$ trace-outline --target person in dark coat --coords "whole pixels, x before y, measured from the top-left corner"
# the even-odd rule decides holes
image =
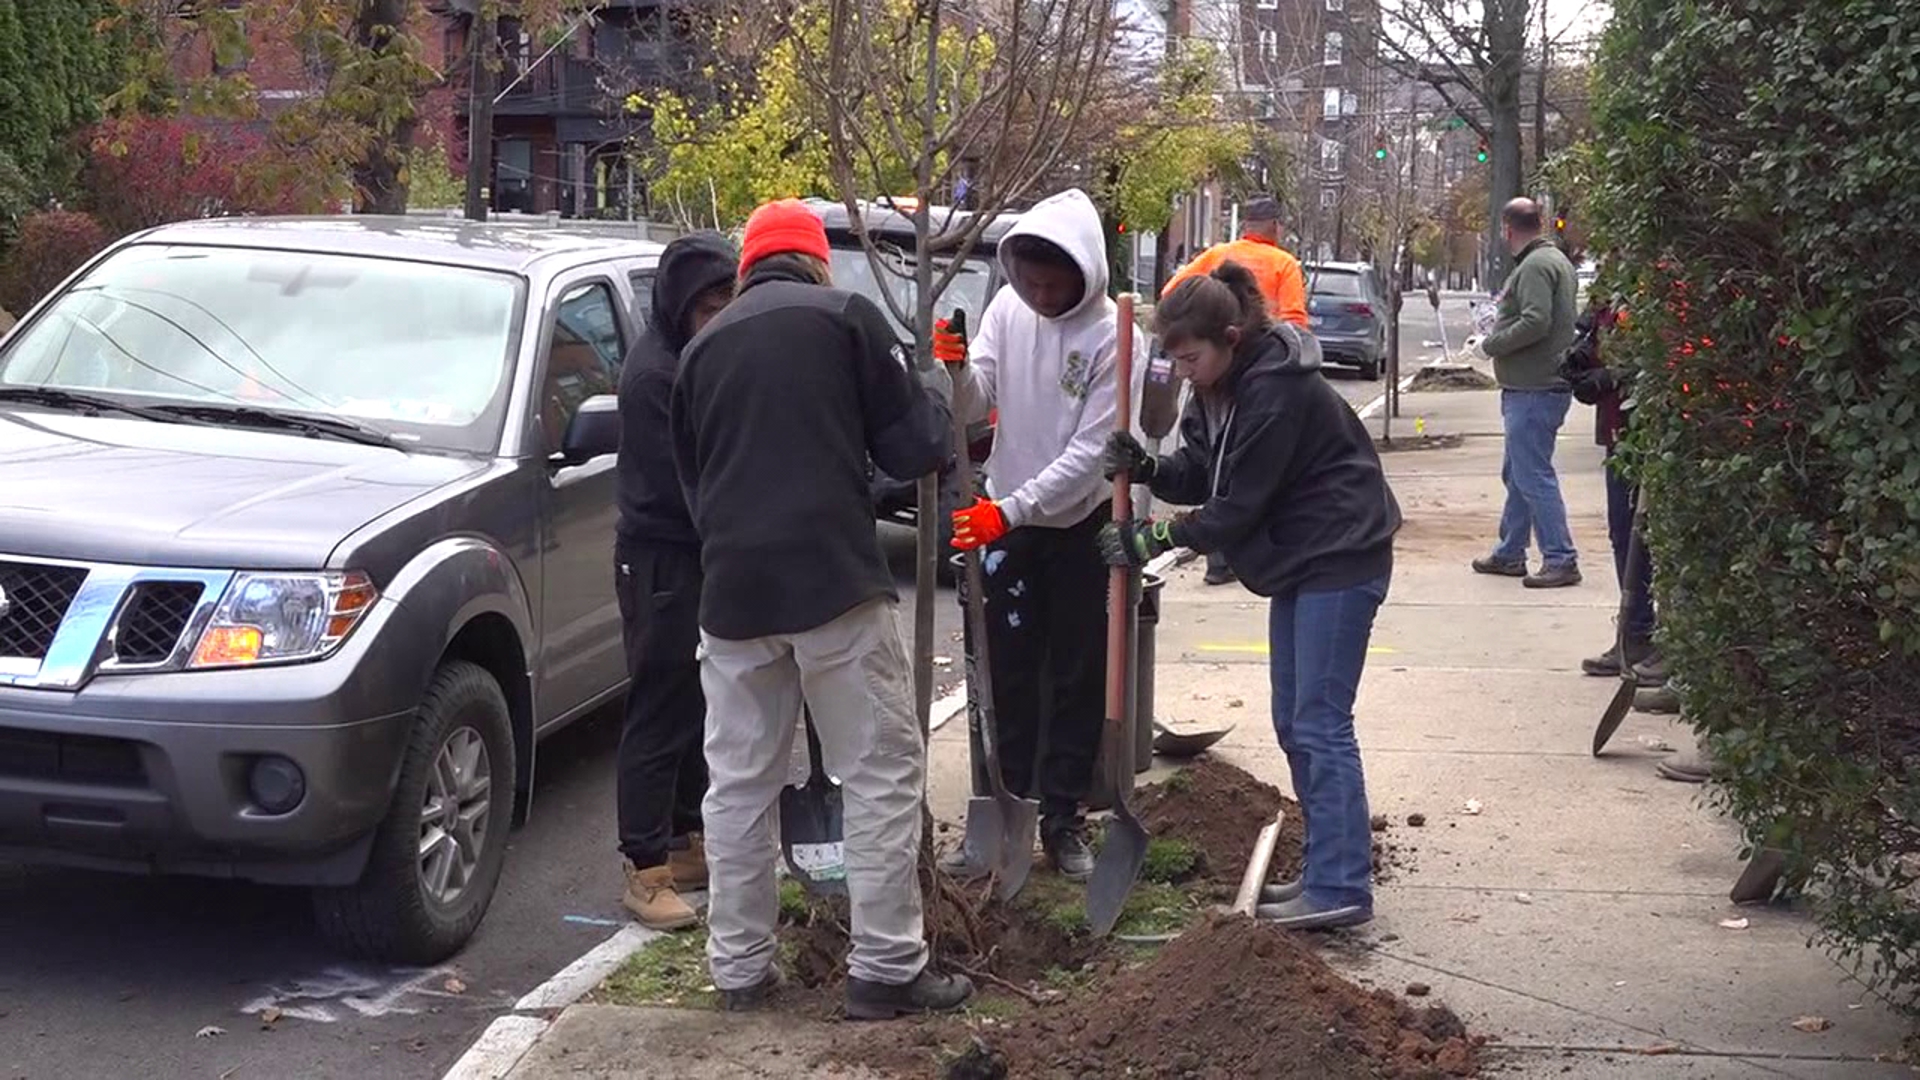
[[[653,283],[651,323],[624,363],[618,389],[622,430],[618,467],[617,588],[630,683],[617,760],[618,824],[627,877],[623,904],[643,926],[662,931],[694,926],[699,917],[679,892],[706,888],[707,870],[701,839],[701,803],[708,783],[702,746],[706,706],[699,679],[697,614],[702,584],[698,539],[674,463],[669,422],[671,397],[683,348],[730,301],[739,258],[731,243],[716,233],[697,233],[673,240],[662,254]]]
[[[1346,400],[1319,374],[1320,354],[1313,336],[1288,323],[1274,323],[1252,273],[1232,262],[1176,286],[1155,311],[1155,332],[1195,391],[1182,422],[1182,447],[1170,456],[1154,458],[1128,433],[1111,435],[1105,456],[1108,473],[1127,472],[1161,500],[1198,509],[1166,521],[1144,520],[1107,526],[1099,541],[1109,564],[1138,566],[1178,546],[1205,553],[1222,552],[1246,589],[1271,599],[1269,632],[1273,722],[1307,821],[1303,878],[1267,889],[1257,915],[1297,929],[1363,924],[1372,917],[1370,818],[1352,711],[1376,613],[1389,590],[1394,538],[1402,519],[1370,436]]]

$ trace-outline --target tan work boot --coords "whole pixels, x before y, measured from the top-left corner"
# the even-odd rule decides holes
[[[675,888],[672,869],[665,865],[643,869],[634,868],[630,863],[626,866],[627,884],[622,903],[645,928],[660,931],[671,931],[695,926],[699,920],[698,913],[680,897]]]
[[[676,889],[687,891],[707,889],[709,876],[703,840],[700,834],[690,834],[688,838],[689,847],[685,850],[670,850],[667,857],[667,865],[671,868],[673,883]]]

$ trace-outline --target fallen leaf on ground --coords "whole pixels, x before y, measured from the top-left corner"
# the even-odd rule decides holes
[[[1409,814],[1407,820],[1407,824],[1411,827],[1424,827],[1426,824],[1426,815],[1419,813]]]
[[[446,992],[457,995],[466,993],[467,986],[463,981],[456,977],[450,977],[444,982],[443,986]]]
[[[1240,708],[1244,706],[1244,701],[1239,698],[1231,698],[1225,703],[1227,708]]]
[[[195,1034],[195,1038],[201,1039],[218,1037],[226,1034],[226,1030],[222,1027],[211,1025],[200,1028]]]
[[[1807,1033],[1817,1033],[1826,1031],[1832,1027],[1832,1022],[1824,1017],[1812,1015],[1806,1015],[1797,1018],[1791,1022],[1791,1026],[1797,1030]]]
[[[1416,982],[1409,984],[1405,989],[1406,996],[1417,997],[1425,997],[1431,994],[1431,988],[1428,984]]]
[[[259,1019],[263,1027],[270,1027],[279,1021],[283,1015],[282,1010],[275,1006],[269,1006],[260,1012]]]
[[[1644,1055],[1653,1056],[1673,1054],[1678,1052],[1682,1049],[1678,1044],[1670,1043],[1662,1043],[1644,1048],[1639,1052]]]
[[[1470,815],[1479,815],[1483,809],[1483,805],[1481,801],[1477,799],[1467,799],[1462,807],[1463,813]]]
[[[1721,928],[1732,930],[1742,930],[1747,929],[1750,925],[1750,919],[1743,917],[1720,920],[1718,924]]]
[[[1529,905],[1533,903],[1533,898],[1530,894],[1523,892],[1514,894],[1514,900],[1519,903]]]
[[[1641,735],[1638,740],[1642,746],[1655,751],[1670,751],[1675,748],[1665,739],[1656,735]]]

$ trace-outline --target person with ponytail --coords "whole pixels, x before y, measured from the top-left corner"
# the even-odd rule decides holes
[[[1126,472],[1167,504],[1198,508],[1167,520],[1146,519],[1105,527],[1099,541],[1108,564],[1139,566],[1174,547],[1224,555],[1246,589],[1271,600],[1269,631],[1273,722],[1306,818],[1306,853],[1301,879],[1267,887],[1257,914],[1293,928],[1328,928],[1361,924],[1372,918],[1370,817],[1352,711],[1377,610],[1388,592],[1400,512],[1369,434],[1349,404],[1322,378],[1316,339],[1291,323],[1275,323],[1253,274],[1230,262],[1181,283],[1160,302],[1153,326],[1180,374],[1194,386],[1175,454],[1155,458],[1129,434],[1114,433],[1103,456],[1108,475]]]

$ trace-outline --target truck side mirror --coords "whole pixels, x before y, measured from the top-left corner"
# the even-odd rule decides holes
[[[566,466],[579,465],[598,457],[618,453],[621,431],[617,397],[613,395],[598,395],[589,398],[582,403],[569,423],[562,440],[562,449],[556,464]]]

